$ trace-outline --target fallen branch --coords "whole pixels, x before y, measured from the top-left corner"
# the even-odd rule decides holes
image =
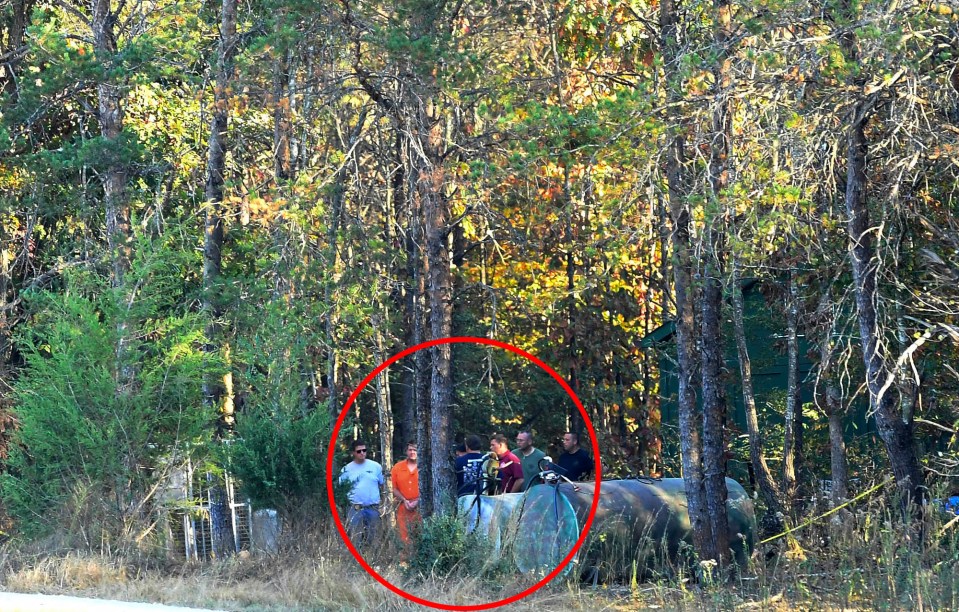
[[[736,609],[749,609],[758,608],[765,609],[770,604],[778,602],[782,600],[784,596],[782,592],[775,595],[759,601],[747,602],[736,606]]]
[[[943,536],[947,530],[954,526],[959,520],[959,515],[957,515],[946,524],[942,528],[939,533],[939,537]]]
[[[916,418],[912,421],[917,424],[925,424],[943,431],[948,433],[955,434],[959,433],[957,430],[935,422],[920,418]]]
[[[894,480],[890,477],[881,483],[873,487],[840,505],[818,516],[814,517],[795,527],[788,529],[781,533],[763,540],[758,543],[761,545],[773,541],[810,525],[837,512],[863,498],[882,488]]]

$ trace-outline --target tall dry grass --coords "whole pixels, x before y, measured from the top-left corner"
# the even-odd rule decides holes
[[[758,548],[748,565],[731,580],[696,584],[682,568],[655,582],[643,582],[640,575],[610,585],[558,579],[508,609],[515,610],[631,610],[639,608],[674,610],[784,610],[788,609],[843,610],[959,610],[959,525],[948,525],[949,517],[931,510],[924,518],[925,532],[901,525],[897,503],[879,497],[835,521],[823,520],[796,533],[801,553],[775,542]],[[278,554],[237,557],[206,563],[175,562],[147,553],[128,552],[111,554],[17,547],[8,542],[0,551],[0,578],[3,590],[65,594],[232,610],[400,610],[423,609],[372,580],[348,553],[336,533],[325,530],[310,530],[286,535]],[[440,576],[407,576],[399,564],[399,551],[386,539],[370,552],[369,561],[390,582],[428,600],[465,606],[504,598],[525,588],[530,580],[517,576],[499,576],[496,583],[459,570],[452,578]]]

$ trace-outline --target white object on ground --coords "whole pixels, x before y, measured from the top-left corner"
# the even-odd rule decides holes
[[[203,609],[172,606],[157,604],[96,599],[56,595],[30,594],[0,592],[0,612],[31,612],[40,611],[63,612],[196,612]]]
[[[270,553],[275,553],[278,548],[278,540],[280,532],[280,524],[277,511],[273,509],[261,509],[253,512],[251,529],[252,535],[252,547],[258,551]]]

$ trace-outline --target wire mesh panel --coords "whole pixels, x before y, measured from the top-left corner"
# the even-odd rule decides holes
[[[220,475],[205,471],[192,470],[188,463],[184,480],[189,484],[182,489],[180,499],[168,500],[167,520],[170,543],[169,549],[172,557],[187,560],[206,560],[228,556],[251,548],[251,510],[249,502],[237,501],[235,494],[235,482],[227,475]],[[172,509],[169,504],[176,504]]]

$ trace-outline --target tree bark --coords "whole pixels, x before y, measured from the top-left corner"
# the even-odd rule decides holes
[[[728,493],[725,482],[726,462],[725,422],[727,411],[724,376],[724,346],[722,334],[722,276],[725,257],[725,231],[724,192],[728,185],[731,144],[731,104],[729,96],[731,84],[730,61],[728,57],[731,31],[731,8],[728,0],[714,0],[715,21],[714,42],[719,55],[713,67],[715,82],[709,169],[710,186],[714,202],[718,205],[718,215],[711,219],[707,216],[706,244],[701,312],[701,374],[703,401],[703,452],[705,487],[714,547],[721,567],[727,566],[731,561],[726,504]]]
[[[444,146],[443,121],[432,101],[418,112],[418,130],[419,142],[425,155],[418,170],[417,188],[422,201],[426,233],[426,252],[429,269],[428,297],[431,336],[433,340],[450,337],[452,332],[452,291],[451,255],[448,240],[450,229],[450,205],[444,193],[445,181],[442,153]],[[456,477],[451,464],[452,397],[451,345],[447,343],[431,347],[432,370],[430,384],[430,422],[432,482],[432,511],[442,513],[449,507]]]
[[[701,421],[698,414],[696,393],[692,381],[697,372],[695,334],[695,317],[691,292],[691,283],[689,245],[689,231],[690,217],[684,196],[680,191],[683,140],[678,135],[670,148],[670,159],[667,163],[672,223],[673,267],[677,312],[676,325],[678,376],[678,408],[680,443],[684,483],[688,501],[688,510],[693,532],[694,546],[701,559],[716,559],[718,555],[714,545],[706,498],[702,460],[702,443],[699,432]]]
[[[292,76],[290,51],[284,50],[278,50],[278,56],[274,63],[274,145],[273,149],[274,165],[274,175],[277,183],[288,181],[295,178],[295,168],[291,155],[292,121],[293,94],[291,80]]]
[[[394,463],[392,449],[394,433],[394,423],[390,390],[389,367],[376,377],[375,382],[376,401],[382,465],[385,471],[391,469]],[[374,357],[377,364],[383,363],[386,358],[386,351],[383,326],[384,322],[377,313],[372,320],[375,346]],[[393,486],[385,486],[384,503],[387,508],[393,508]]]
[[[839,393],[835,385],[827,382],[826,393],[827,410],[829,427],[831,477],[831,500],[834,507],[842,504],[849,498],[848,479],[848,466],[844,435],[843,413]]]
[[[570,171],[567,162],[563,168],[562,198],[564,219],[564,233],[566,285],[567,292],[565,313],[565,343],[568,377],[568,382],[575,393],[579,394],[580,365],[578,356],[579,348],[577,344],[576,325],[577,316],[575,294],[576,264],[574,252],[576,248],[573,226],[575,213],[572,196]],[[551,59],[553,63],[553,72],[551,78],[555,90],[556,102],[561,108],[566,103],[563,84],[564,71],[560,48],[559,31],[561,26],[558,22],[556,7],[551,3],[543,3],[549,30]],[[567,405],[566,428],[570,431],[581,434],[583,426],[582,418],[575,406]]]
[[[16,86],[16,76],[18,72],[18,66],[22,57],[25,52],[24,43],[26,29],[30,21],[30,16],[33,9],[34,0],[13,0],[9,19],[5,24],[7,44],[0,49],[0,56],[8,59],[0,65],[0,91],[11,96],[14,102],[18,97],[18,90]]]
[[[734,329],[739,359],[743,395],[747,427],[749,438],[750,462],[753,474],[766,507],[766,512],[761,523],[763,533],[770,536],[782,533],[785,529],[785,508],[782,502],[781,493],[766,462],[763,447],[763,438],[759,428],[755,397],[752,384],[751,365],[745,338],[743,298],[738,271],[738,262],[734,254],[732,264],[732,298]]]
[[[336,349],[338,342],[335,332],[336,320],[333,304],[333,282],[329,281],[324,284],[324,302],[327,306],[328,312],[325,317],[326,369],[325,377],[328,394],[328,410],[334,422],[338,416],[339,408],[338,401],[339,381],[338,354]],[[346,181],[348,177],[347,164],[343,164],[334,176],[328,203],[329,215],[327,226],[326,262],[328,271],[334,274],[339,264],[339,242],[338,237],[347,187]],[[367,115],[365,111],[360,113],[354,128],[347,130],[336,130],[340,134],[342,150],[348,155],[355,155],[355,145],[362,135]]]
[[[385,156],[384,174],[390,179],[387,187],[384,232],[384,242],[404,250],[407,256],[405,260],[400,258],[394,260],[389,269],[393,287],[390,291],[390,304],[395,311],[404,314],[402,328],[405,332],[402,339],[406,347],[414,346],[412,339],[412,266],[416,260],[409,231],[401,232],[398,228],[409,227],[410,208],[407,194],[405,165],[403,161],[402,134],[394,132],[391,153]],[[412,370],[406,366],[400,369],[398,391],[393,402],[396,428],[393,447],[398,456],[405,454],[406,444],[416,439],[416,425],[413,387],[415,383]]]
[[[229,89],[232,81],[236,34],[237,0],[222,0],[221,11],[220,36],[217,59],[217,68],[209,142],[205,189],[206,209],[203,260],[204,309],[211,318],[206,330],[207,340],[206,351],[212,354],[218,351],[221,338],[220,319],[223,313],[223,306],[218,287],[222,264],[222,251],[224,235],[223,219],[224,213],[223,205],[226,159],[228,149],[227,134],[229,115]],[[226,393],[227,379],[211,375],[204,381],[203,390],[204,400],[209,410],[219,410],[215,434],[219,437],[227,435],[234,428],[234,414],[232,393]],[[223,377],[231,376],[228,371]]]
[[[882,392],[885,381],[896,376],[895,366],[881,348],[881,331],[878,320],[877,303],[879,299],[876,253],[873,247],[866,197],[866,155],[868,143],[865,136],[866,108],[863,102],[855,104],[853,121],[847,132],[847,179],[845,199],[846,209],[849,220],[847,226],[850,243],[854,290],[867,384],[870,397],[870,410],[876,419],[877,431],[885,446],[896,481],[906,504],[920,505],[924,499],[922,474],[915,447],[912,419],[905,420],[893,393]]]
[[[113,260],[113,287],[122,287],[125,273],[129,266],[129,241],[130,237],[129,212],[126,196],[127,171],[118,160],[112,160],[103,175],[103,182],[108,244]],[[123,129],[122,89],[114,82],[100,82],[98,86],[98,113],[101,135],[106,142],[118,143]],[[111,11],[111,0],[95,0],[92,23],[95,51],[100,61],[109,64],[117,52],[115,26],[116,14]]]
[[[798,381],[798,296],[793,273],[789,272],[786,308],[787,372],[787,386],[784,425],[783,475],[787,501],[792,504],[795,500],[797,489],[796,460],[797,419]]]
[[[850,108],[850,119],[846,134],[847,156],[845,203],[854,294],[871,411],[876,421],[877,431],[885,446],[906,511],[911,504],[921,505],[924,498],[923,476],[916,451],[912,420],[903,414],[893,394],[883,391],[886,380],[895,380],[897,374],[894,362],[887,353],[879,322],[878,306],[880,299],[877,281],[878,258],[873,243],[873,233],[868,212],[866,161],[868,146],[865,128],[872,110],[872,104],[868,98],[859,97]],[[847,65],[858,64],[858,40],[854,29],[848,27],[838,38]],[[844,0],[837,7],[844,22],[852,23],[858,18],[856,6],[851,0]],[[853,91],[862,91],[867,75],[859,74],[847,79]]]
[[[691,281],[690,238],[690,213],[686,194],[684,140],[680,131],[671,137],[668,147],[666,165],[669,211],[673,227],[671,235],[675,300],[676,304],[676,336],[678,371],[678,408],[680,443],[684,483],[695,551],[702,560],[718,558],[708,513],[702,461],[702,443],[699,433],[701,420],[698,416],[693,379],[697,372],[695,339],[696,327]],[[662,0],[660,7],[661,45],[668,84],[673,98],[677,98],[678,78],[677,73],[678,10],[674,0]],[[678,110],[672,118],[681,123]],[[680,124],[675,130],[683,129]]]
[[[828,322],[819,340],[820,361],[816,387],[817,404],[827,416],[830,448],[831,486],[831,500],[834,507],[843,504],[848,498],[848,466],[844,435],[843,410],[841,393],[836,378],[836,366],[834,362],[836,352],[833,342],[836,318],[830,287],[826,285],[821,292],[822,296],[819,309],[828,317]],[[821,385],[823,389],[821,394],[818,390]]]
[[[703,449],[704,481],[714,546],[718,555],[717,560],[724,566],[728,565],[730,559],[726,505],[728,494],[726,487],[725,429],[726,407],[725,386],[722,372],[724,360],[721,327],[722,290],[720,281],[715,275],[719,271],[708,265],[702,299],[701,348],[701,373],[703,404]]]
[[[112,155],[102,173],[107,241],[112,264],[111,285],[119,291],[118,298],[122,302],[116,326],[117,331],[116,362],[116,392],[121,395],[128,391],[133,382],[133,359],[129,353],[131,340],[130,323],[127,314],[132,298],[124,288],[124,277],[130,266],[131,252],[131,239],[130,214],[126,191],[128,176],[127,168],[118,157]],[[115,151],[121,148],[121,139],[123,131],[123,92],[121,86],[109,76],[97,84],[98,100],[98,117],[102,139]],[[94,42],[94,50],[99,62],[106,66],[112,65],[117,51],[115,24],[118,16],[112,11],[112,0],[94,0],[91,24]]]
[[[407,139],[405,143],[403,158],[406,162],[407,188],[411,205],[409,234],[410,238],[409,271],[412,279],[410,313],[413,346],[421,344],[426,339],[426,313],[425,304],[428,263],[423,251],[423,210],[421,194],[418,189],[418,178],[413,170],[411,144]],[[416,437],[418,445],[418,460],[421,515],[427,517],[434,513],[430,389],[430,353],[421,349],[413,354],[413,402],[416,421]]]

